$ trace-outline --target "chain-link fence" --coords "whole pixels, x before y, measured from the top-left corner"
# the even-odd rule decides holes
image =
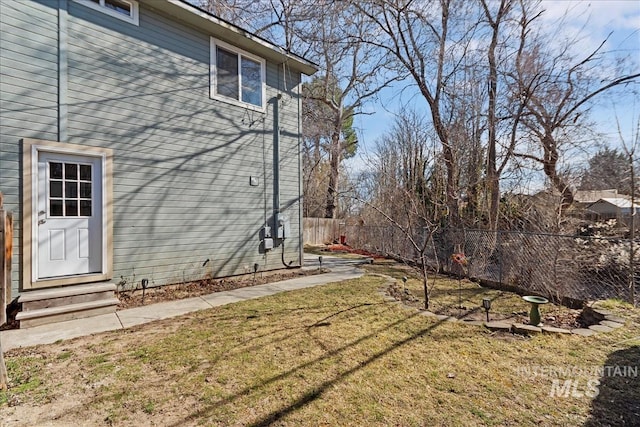
[[[640,259],[639,249],[640,241],[635,241],[633,249],[630,240],[587,236],[573,236],[504,231],[470,230],[446,230],[435,233],[431,238],[425,229],[414,233],[414,241],[421,245],[428,239],[425,252],[427,262],[432,268],[451,272],[450,255],[459,250],[463,251],[468,261],[465,273],[472,278],[520,288],[525,291],[546,296],[558,301],[568,298],[581,301],[609,298],[616,298],[632,301],[631,282],[635,283],[636,295],[640,294],[640,278],[636,270],[636,265]],[[395,226],[348,226],[345,233],[350,246],[377,253],[394,255],[403,259],[416,260],[419,254],[404,233]],[[634,262],[629,258],[632,249],[636,255]]]

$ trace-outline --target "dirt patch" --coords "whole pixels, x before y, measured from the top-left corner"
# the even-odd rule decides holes
[[[328,272],[328,269],[296,269],[282,271],[268,272],[218,279],[209,279],[179,284],[143,289],[139,287],[133,290],[119,291],[117,296],[120,301],[116,310],[132,308],[151,304],[188,298],[236,289],[281,281],[301,277],[314,275]]]
[[[545,326],[549,326],[566,329],[573,329],[586,327],[581,317],[581,310],[568,310],[565,312],[557,312],[552,315],[542,316],[542,320]],[[453,305],[429,310],[435,313],[469,321],[486,321],[486,312],[478,307],[472,307]],[[386,293],[404,304],[421,310],[424,309],[424,300],[412,294],[410,290],[396,283],[388,286]],[[526,311],[519,311],[506,314],[500,313],[490,312],[490,321],[504,321],[510,323],[514,323],[529,324],[529,313]]]

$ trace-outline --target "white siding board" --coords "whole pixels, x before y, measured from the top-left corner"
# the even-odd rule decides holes
[[[45,122],[50,124],[52,120],[57,123],[57,116],[56,111],[49,108],[43,108],[32,110],[27,110],[23,104],[11,103],[14,105],[8,104],[8,108],[0,107],[0,113],[3,117],[8,116],[13,116],[21,118],[16,127],[18,129],[25,129],[24,124],[20,124],[20,122],[32,123]],[[11,119],[7,119],[5,125],[7,128],[12,127]]]
[[[58,95],[56,89],[57,81],[43,76],[37,76],[29,80],[19,77],[13,75],[5,74],[0,82],[3,92],[10,93],[21,96],[27,96],[35,98],[46,96]]]
[[[0,112],[7,114],[21,112],[31,112],[39,115],[52,116],[57,115],[56,111],[57,105],[49,100],[41,98],[31,98],[19,96],[9,96],[12,95],[16,95],[18,94],[13,94],[7,91],[7,93],[4,99],[0,99]]]
[[[25,5],[34,4],[25,1],[23,5],[18,5],[16,0],[3,3],[2,15],[0,22],[3,28],[3,33],[7,33],[6,40],[10,42],[15,41],[21,36],[25,37],[24,44],[28,47],[37,46],[32,42],[41,42],[45,47],[47,43],[46,39],[57,38],[57,21],[51,21],[51,15],[57,16],[57,9],[51,8],[42,9],[34,8],[26,8],[25,10],[19,10],[16,6],[20,6],[20,9]],[[16,44],[20,45],[19,40]]]
[[[14,128],[17,130],[22,129],[24,135],[32,136],[37,134],[50,133],[53,127],[57,127],[57,120],[50,118],[47,122],[45,117],[40,120],[27,120],[16,118],[11,118],[3,117],[3,127]]]
[[[42,62],[43,61],[55,62],[57,57],[55,51],[51,51],[46,45],[36,45],[40,48],[31,47],[27,44],[23,45],[16,43],[12,43],[8,40],[6,40],[2,43],[3,57],[11,55],[17,56],[20,55],[23,57]],[[25,37],[25,40],[28,40],[28,33]],[[51,43],[50,39],[47,43]],[[53,40],[55,42],[55,37]]]

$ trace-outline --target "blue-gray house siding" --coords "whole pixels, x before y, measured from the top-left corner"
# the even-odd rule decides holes
[[[130,24],[71,0],[0,0],[0,189],[5,197],[5,208],[14,212],[15,226],[12,297],[16,297],[30,287],[23,280],[22,207],[23,192],[21,140],[31,138],[113,149],[113,223],[112,280],[134,286],[146,277],[152,286],[252,272],[256,263],[261,271],[284,268],[282,259],[296,267],[302,264],[301,176],[299,143],[301,130],[299,89],[302,73],[286,61],[266,63],[266,109],[261,112],[209,97],[210,71],[210,38],[221,36],[174,19],[150,1],[139,1],[139,25]],[[273,228],[277,209],[289,219],[290,231],[285,240],[276,240],[274,249],[265,251],[261,241],[265,224]],[[280,185],[274,181],[278,158]],[[223,39],[233,45],[239,40]]]

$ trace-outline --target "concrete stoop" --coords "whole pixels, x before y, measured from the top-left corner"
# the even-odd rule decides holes
[[[20,321],[20,328],[27,328],[52,323],[101,315],[115,312],[119,301],[115,296],[116,284],[111,282],[103,282],[90,284],[70,286],[25,292],[19,296],[18,302],[22,304],[22,309],[16,316],[16,320]]]

